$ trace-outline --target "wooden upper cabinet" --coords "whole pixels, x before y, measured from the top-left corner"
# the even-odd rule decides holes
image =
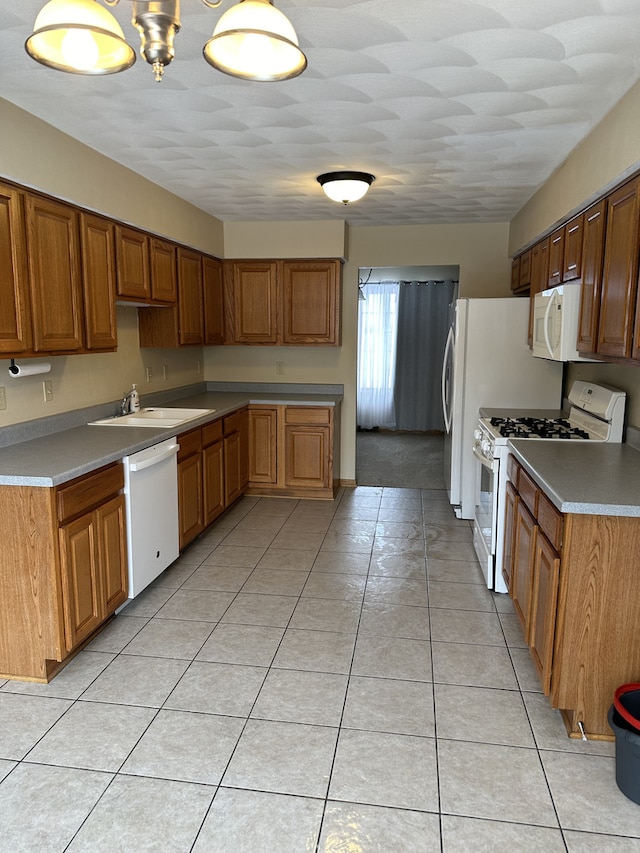
[[[288,260],[278,261],[229,261],[224,263],[224,282],[226,343],[241,344],[302,345],[328,344],[336,346],[340,344],[341,276],[341,262],[337,260]]]
[[[176,280],[176,246],[172,243],[152,236],[149,241],[150,261],[150,279],[151,295],[154,301],[175,304],[177,291]]]
[[[224,312],[222,266],[222,261],[205,255],[202,260],[203,293],[205,345],[216,345],[224,343]]]
[[[282,300],[283,314],[282,344],[319,344],[340,345],[340,293],[339,284],[341,268],[340,262],[336,260],[327,261],[283,261],[282,268],[283,296]]]
[[[511,291],[516,292],[519,288],[520,264],[520,256],[519,256],[512,259],[511,276]]]
[[[82,291],[78,211],[71,206],[49,199],[26,194],[26,217],[30,290],[33,333],[33,351],[40,352],[76,351],[83,348],[82,315]]]
[[[242,344],[277,344],[279,340],[278,327],[279,314],[278,295],[278,265],[276,261],[233,261],[224,264],[225,290],[225,300],[228,311],[230,342]]]
[[[530,295],[530,306],[528,340],[530,346],[532,345],[533,335],[533,310],[535,294],[547,288],[548,279],[549,259],[549,248],[550,242],[549,237],[545,239],[534,245],[531,250],[531,272]]]
[[[80,215],[81,233],[81,247],[86,347],[92,350],[115,350],[117,346],[117,334],[115,300],[116,293],[115,272],[116,268],[115,259],[114,225],[111,221],[83,211]]]
[[[606,215],[606,200],[602,200],[585,212],[584,217],[581,279],[582,279],[580,312],[577,345],[578,352],[595,353],[597,345],[602,276]]]
[[[202,280],[202,257],[200,253],[179,246],[177,254],[178,284],[179,344],[184,345],[204,345],[204,338],[203,287]]]
[[[580,214],[574,218],[563,227],[565,232],[562,277],[562,283],[582,278],[582,271],[583,234],[584,226],[584,214]]]
[[[562,283],[562,274],[564,266],[564,256],[565,234],[564,226],[551,233],[549,240],[549,261],[547,287],[553,287]]]
[[[606,355],[626,358],[631,357],[638,276],[638,235],[640,208],[640,179],[636,178],[621,187],[607,198],[607,215],[605,245],[597,352]]]
[[[118,298],[149,302],[151,298],[151,284],[149,250],[149,236],[145,233],[133,228],[124,225],[116,224],[117,290]]]
[[[26,249],[23,202],[23,194],[14,188],[0,184],[0,353],[16,354],[29,350],[31,345],[30,316],[28,294],[28,270]]]

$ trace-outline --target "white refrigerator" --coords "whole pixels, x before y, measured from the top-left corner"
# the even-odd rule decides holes
[[[452,303],[452,320],[445,349],[442,377],[442,393],[445,424],[444,461],[445,482],[450,501],[458,518],[473,519],[475,506],[477,466],[473,451],[473,439],[481,407],[561,409],[563,364],[533,357],[527,343],[529,299],[513,297],[508,298],[461,298]]]

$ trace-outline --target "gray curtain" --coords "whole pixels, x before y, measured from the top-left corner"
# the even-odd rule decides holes
[[[444,425],[441,400],[441,376],[444,351],[448,329],[449,305],[455,299],[457,281],[401,282],[399,297],[395,388],[394,393],[397,430],[444,431]]]

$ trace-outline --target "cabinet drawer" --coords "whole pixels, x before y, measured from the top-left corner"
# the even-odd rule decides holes
[[[518,483],[517,488],[520,495],[521,499],[530,511],[533,516],[536,517],[538,508],[538,499],[540,492],[537,486],[524,469],[520,467],[518,474]]]
[[[102,504],[112,496],[117,494],[124,486],[124,474],[122,465],[118,462],[85,476],[59,488],[57,492],[57,500],[58,522],[64,522],[93,508]]]
[[[177,460],[179,462],[187,458],[195,453],[200,452],[202,448],[202,429],[198,428],[178,436],[179,450]]]
[[[544,493],[540,492],[538,505],[537,516],[538,524],[545,535],[556,551],[560,551],[562,543],[562,539],[564,519],[563,514],[558,511]]]
[[[224,418],[223,428],[224,432],[224,435],[228,435],[232,433],[240,431],[242,424],[243,411],[238,411]]]
[[[223,425],[222,418],[221,418],[213,422],[202,427],[202,446],[206,447],[221,439],[223,435]]]
[[[326,425],[330,423],[331,411],[330,407],[306,406],[295,407],[291,406],[285,406],[285,424],[313,424]]]

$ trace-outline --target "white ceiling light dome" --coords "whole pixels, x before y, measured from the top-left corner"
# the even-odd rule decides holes
[[[345,204],[359,200],[365,196],[370,186],[376,178],[373,174],[355,171],[338,171],[319,175],[317,179],[325,193],[331,200]]]
[[[203,50],[204,57],[215,68],[233,76],[256,81],[275,81],[289,79],[302,73],[307,65],[306,57],[299,47],[296,32],[286,16],[273,6],[271,0],[242,0],[224,13],[215,27],[212,38],[207,42]]]
[[[25,44],[25,49],[34,60],[55,69],[72,73],[98,75],[118,72],[130,67],[136,60],[135,52],[125,40],[123,32],[118,22],[110,12],[93,0],[49,0],[36,17],[34,31]]]

